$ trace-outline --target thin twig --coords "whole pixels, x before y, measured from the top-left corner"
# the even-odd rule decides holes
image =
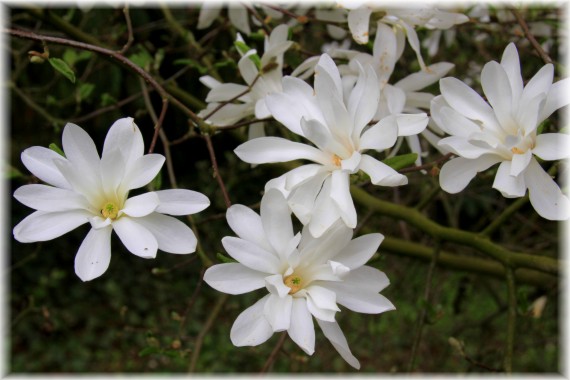
[[[425,304],[418,318],[418,323],[417,330],[412,349],[410,360],[408,366],[408,372],[412,372],[414,368],[418,349],[421,341],[423,330],[424,325],[426,321],[427,314],[427,310],[430,303],[431,293],[432,279],[435,268],[437,264],[438,259],[441,246],[441,243],[438,238],[435,243],[432,259],[429,267],[426,282],[424,293],[424,298]]]
[[[228,298],[228,294],[222,294],[213,308],[209,317],[203,326],[201,330],[196,339],[193,352],[191,357],[191,361],[189,367],[188,372],[194,372],[196,368],[197,361],[200,354],[203,341],[207,333],[208,333],[214,322],[217,318],[224,304]]]
[[[494,232],[508,219],[518,210],[523,206],[529,201],[529,196],[527,195],[521,198],[520,198],[514,202],[501,213],[498,217],[494,218],[492,222],[484,229],[481,231],[481,235],[490,236]]]
[[[515,8],[511,8],[511,11],[517,20],[523,31],[526,37],[530,42],[539,55],[546,64],[552,64],[553,62],[549,56],[540,45],[530,31],[528,26],[526,22],[520,13]]]
[[[216,126],[216,130],[227,130],[236,129],[244,126],[248,126],[255,123],[259,122],[263,122],[271,120],[270,118],[267,118],[263,119],[256,119],[244,121],[230,125],[226,126]]]
[[[287,332],[283,331],[276,345],[265,363],[263,367],[260,371],[260,373],[267,373],[267,372],[271,366],[275,361],[278,353],[283,345],[287,336]]]
[[[447,153],[447,154],[429,163],[424,164],[419,166],[416,166],[405,168],[398,170],[399,173],[406,173],[424,170],[428,169],[432,169],[433,167],[437,166],[451,158],[453,155],[453,153]]]
[[[192,294],[182,317],[179,324],[179,335],[181,335],[182,331],[184,325],[188,315],[194,304],[201,289],[203,282],[203,276],[206,269],[207,268],[202,268],[197,285]]]
[[[516,325],[517,308],[515,278],[512,267],[505,267],[506,280],[507,284],[508,296],[507,328],[506,332],[507,334],[505,344],[505,354],[503,364],[504,369],[506,373],[512,373],[512,365],[514,346],[515,329]]]
[[[133,32],[131,20],[129,12],[128,4],[125,4],[125,6],[123,9],[123,13],[124,13],[127,26],[128,36],[127,41],[123,47],[119,52],[120,54],[124,54],[130,47],[134,41],[134,37]]]
[[[163,123],[167,108],[168,108],[168,99],[164,98],[162,100],[163,104],[160,116],[155,124],[154,130],[154,134],[148,151],[149,154],[153,152],[155,147],[158,136],[161,130],[162,123]]]
[[[238,99],[242,96],[245,95],[250,92],[252,88],[260,77],[262,76],[259,72],[247,89],[238,94],[231,98],[221,103],[203,118],[204,120],[208,120],[210,117],[216,113],[222,108],[228,104]]]
[[[227,209],[231,206],[231,202],[228,194],[226,190],[225,185],[220,175],[215,155],[215,151],[212,143],[210,135],[204,133],[203,138],[205,139],[214,171],[214,174],[222,192]]]
[[[244,3],[242,3],[251,15],[258,20],[261,25],[263,29],[268,35],[271,34],[271,30],[265,21],[259,14],[251,5]]]

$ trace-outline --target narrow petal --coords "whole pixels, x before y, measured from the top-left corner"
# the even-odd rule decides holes
[[[570,97],[566,95],[570,92],[570,78],[565,78],[552,84],[549,91],[544,105],[540,113],[538,121],[539,123],[546,119],[553,113],[557,110],[569,104],[570,104]]]
[[[292,141],[277,137],[261,137],[246,142],[237,147],[234,151],[239,158],[248,163],[255,164],[282,162],[291,161],[297,159],[305,159],[325,165],[330,161],[329,155],[309,145]]]
[[[114,197],[118,192],[122,193],[120,186],[125,176],[125,173],[128,168],[124,157],[120,150],[113,150],[104,154],[100,162],[101,174],[101,180],[102,188],[108,197]]]
[[[188,254],[196,251],[197,240],[191,228],[181,221],[173,217],[154,212],[141,218],[135,218],[136,222],[143,226],[151,232],[157,241],[159,249],[165,252],[176,254]]]
[[[318,147],[322,151],[340,156],[347,156],[349,153],[349,149],[342,144],[340,139],[337,139],[326,126],[321,123],[316,119],[306,120],[302,117],[301,122],[301,126],[304,136]]]
[[[248,86],[232,83],[223,83],[213,88],[208,94],[206,98],[206,102],[222,102],[234,99],[239,95],[247,93],[249,89]]]
[[[523,89],[523,83],[520,69],[520,65],[518,52],[515,44],[511,42],[504,51],[501,61],[501,65],[504,69],[508,77],[512,94],[513,99],[519,99],[522,93]]]
[[[216,3],[209,4],[207,3],[202,3],[199,15],[197,29],[204,29],[210,26],[215,20],[221,12],[221,8],[220,4]]]
[[[82,281],[90,281],[102,275],[107,269],[110,263],[111,255],[111,236],[112,228],[109,226],[101,229],[91,229],[83,241],[75,257],[75,272]]]
[[[228,15],[231,22],[237,29],[248,35],[251,33],[248,16],[248,12],[246,8],[237,4],[229,6]]]
[[[152,192],[149,192],[127,199],[121,212],[129,216],[134,217],[142,217],[148,215],[154,211],[159,204],[159,199],[156,193]]]
[[[238,263],[224,263],[220,264],[214,265],[207,269],[204,274],[204,281],[213,288],[221,292],[234,295],[247,293],[261,288],[265,286],[264,278],[265,274],[248,268]]]
[[[340,311],[336,303],[336,294],[328,288],[322,286],[312,285],[307,288],[307,295],[311,298],[315,305],[321,309],[337,311]]]
[[[156,212],[172,215],[188,215],[197,213],[207,208],[210,204],[209,199],[203,194],[195,191],[183,189],[167,189],[153,192],[158,196],[159,204],[156,209]]]
[[[552,64],[546,64],[531,78],[524,88],[519,102],[519,107],[524,109],[529,101],[537,96],[541,94],[547,95],[549,91],[553,81],[554,69]]]
[[[251,50],[241,58],[238,63],[239,70],[242,77],[247,84],[251,85],[257,76],[259,72],[255,63],[251,60],[250,56],[256,53],[256,50]]]
[[[283,275],[279,274],[268,276],[264,278],[265,285],[267,289],[270,293],[279,297],[279,298],[283,298],[287,296],[292,289],[285,285],[283,281]]]
[[[39,179],[49,184],[60,188],[69,189],[71,186],[62,174],[59,169],[55,164],[54,161],[67,161],[64,157],[50,149],[38,146],[34,146],[26,149],[22,152],[21,157],[22,162],[27,169]]]
[[[323,309],[317,306],[314,299],[307,295],[306,301],[309,312],[316,318],[320,320],[331,322],[335,322],[335,317],[336,311],[328,309]]]
[[[428,70],[416,72],[409,75],[395,83],[395,86],[407,92],[411,92],[420,90],[436,82],[449,72],[454,67],[454,63],[444,62],[438,62],[427,67]]]
[[[63,150],[64,150],[66,157],[73,165],[79,168],[87,176],[99,176],[99,165],[100,159],[95,145],[92,139],[83,129],[76,125],[68,122],[64,128],[62,139]]]
[[[306,300],[302,298],[293,298],[291,313],[291,322],[288,330],[288,334],[293,341],[308,355],[312,355],[314,353],[315,339],[315,334],[312,316],[308,310]]]
[[[273,335],[273,329],[267,320],[264,315],[264,306],[271,295],[266,295],[266,296],[256,302],[256,303],[245,310],[239,315],[232,326],[230,333],[230,338],[233,345],[238,347],[247,346],[256,346],[265,342]]]
[[[445,163],[441,169],[439,176],[440,185],[444,191],[454,194],[463,190],[475,176],[479,172],[487,169],[501,160],[500,157],[493,155],[484,155],[476,159],[468,159],[461,157],[455,158]]]
[[[383,234],[377,233],[373,233],[361,236],[349,242],[334,258],[334,260],[339,262],[353,270],[362,266],[375,254],[384,238]]]
[[[324,181],[330,176],[330,173],[325,172],[321,172],[304,182],[296,186],[289,195],[288,202],[291,209],[297,218],[305,225],[309,223],[313,214],[313,211],[318,194],[321,192]]]
[[[284,196],[277,190],[270,190],[262,196],[260,211],[261,220],[266,238],[272,246],[274,251],[279,253],[283,259],[285,255],[284,249],[288,246],[289,241],[294,238],[293,227],[291,217],[291,211]]]
[[[501,129],[497,121],[492,108],[476,92],[463,82],[453,77],[448,77],[440,80],[440,89],[444,98],[449,105],[461,114],[469,119],[482,121],[485,127],[495,131],[500,131]]]
[[[535,146],[532,150],[532,153],[544,160],[561,160],[566,158],[570,158],[570,135],[563,133],[545,133],[537,136],[536,139]]]
[[[524,174],[526,183],[529,190],[530,201],[537,213],[547,220],[568,220],[570,217],[570,202],[569,197],[562,193],[558,185],[544,170],[537,161],[533,158]]]
[[[283,331],[289,329],[291,318],[292,300],[292,296],[286,296],[282,298],[271,293],[264,306],[264,316],[271,326],[274,332]]]
[[[88,210],[90,206],[84,196],[73,191],[40,184],[30,184],[21,186],[14,192],[14,196],[18,201],[27,206],[40,211],[53,212],[63,211],[77,209],[81,209]]]
[[[267,251],[251,242],[239,238],[231,237],[224,237],[222,240],[222,244],[230,256],[242,264],[250,268],[261,272],[274,274],[278,272],[280,268],[280,262],[275,254]]]
[[[399,57],[397,55],[397,39],[394,30],[390,26],[378,21],[375,39],[373,47],[373,55],[381,72],[379,80],[387,80],[392,73],[394,69],[395,64]],[[375,84],[377,87],[377,82]]]
[[[392,147],[396,142],[398,135],[398,129],[397,118],[394,114],[389,116],[385,117],[372,126],[363,133],[360,139],[360,150],[373,149],[379,151]]]
[[[299,245],[299,248],[305,265],[315,267],[321,264],[328,267],[328,261],[332,259],[347,246],[351,239],[353,234],[353,230],[345,225],[341,220],[334,224],[321,236],[317,238],[308,234],[303,230],[302,240]]]
[[[442,139],[438,142],[438,146],[442,147],[448,151],[465,158],[470,159],[476,159],[480,157],[485,154],[493,153],[495,151],[492,149],[483,147],[476,145],[472,143],[466,138],[462,136],[450,136]]]
[[[155,258],[157,253],[158,245],[157,239],[154,236],[146,227],[136,221],[136,219],[125,216],[119,218],[112,223],[113,228],[126,248],[132,253],[143,258]]]
[[[398,127],[398,136],[409,136],[416,135],[424,131],[429,121],[429,117],[424,113],[420,113],[416,114],[400,114],[396,115],[396,120]]]
[[[355,228],[357,223],[357,216],[356,211],[350,192],[350,177],[348,172],[341,170],[336,170],[332,172],[331,181],[331,191],[330,196],[335,203],[340,213],[340,217],[347,226],[351,228]]]
[[[344,335],[337,322],[330,322],[324,321],[317,319],[317,322],[326,338],[330,341],[333,346],[345,361],[353,367],[360,370],[360,365],[359,361],[355,358],[351,352],[346,339]]]
[[[532,151],[528,149],[525,153],[521,154],[513,154],[511,165],[511,170],[510,175],[517,176],[526,169],[532,157]]]
[[[129,172],[126,173],[122,185],[127,190],[135,189],[146,185],[154,179],[160,170],[165,161],[165,157],[159,154],[147,154],[134,161]]]
[[[315,199],[315,203],[309,226],[310,233],[315,237],[319,237],[336,221],[340,218],[339,211],[331,197],[331,181],[328,176],[327,179],[323,182],[323,186],[320,192]]]
[[[367,65],[364,70],[361,70],[356,84],[350,94],[348,101],[348,111],[354,125],[353,138],[359,136],[363,129],[375,115],[380,97],[380,89],[378,85],[378,79],[372,67],[373,66]]]
[[[353,311],[368,314],[377,314],[392,310],[395,310],[395,306],[386,298],[382,295],[377,293],[365,291],[357,287],[352,286],[348,283],[341,282],[331,283],[327,286],[336,294],[338,303]]]
[[[358,288],[365,292],[378,293],[387,287],[391,283],[385,273],[373,267],[367,266],[363,266],[352,270],[343,278],[343,283],[346,283],[349,287]]]
[[[102,157],[104,157],[113,151],[120,151],[125,160],[126,167],[128,168],[144,154],[144,143],[142,135],[138,127],[134,122],[134,118],[128,117],[117,120],[113,123],[108,132],[104,143]]]
[[[399,173],[387,165],[368,155],[362,155],[360,169],[370,176],[372,184],[386,186],[391,186],[389,187],[404,185],[408,183],[407,177]]]
[[[269,252],[272,248],[265,236],[265,233],[260,216],[248,207],[237,204],[231,206],[226,213],[226,218],[230,227],[240,238],[251,242]]]
[[[500,164],[495,177],[492,187],[500,191],[503,196],[507,198],[512,198],[521,197],[525,195],[526,191],[526,187],[524,179],[524,175],[515,176],[511,174],[512,168],[511,161],[505,161]]]
[[[359,8],[351,10],[348,14],[348,22],[349,28],[355,41],[360,44],[367,44],[369,37],[369,21],[372,10],[369,8],[364,6]]]
[[[495,114],[499,122],[503,127],[514,123],[513,118],[513,97],[509,78],[503,67],[499,63],[492,61],[485,64],[481,73],[481,84],[488,101],[493,108]]]
[[[37,211],[31,214],[24,219],[17,225],[13,228],[14,237],[17,241],[26,242],[47,241],[59,237],[83,224],[88,222],[88,218],[93,215],[89,212],[84,210],[71,210],[60,212],[49,212]]]
[[[321,66],[317,65],[315,69],[315,92],[318,104],[326,121],[326,125],[336,140],[341,141],[349,141],[354,127],[352,121],[344,103],[342,89],[340,82],[340,77],[338,77],[338,84],[329,72],[325,71]],[[323,61],[323,57],[330,57],[324,53],[319,62]],[[335,65],[336,74],[335,76],[339,75]]]

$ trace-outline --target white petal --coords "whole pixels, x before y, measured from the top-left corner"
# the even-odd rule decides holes
[[[440,80],[440,89],[444,98],[449,105],[461,114],[469,119],[482,121],[485,127],[495,131],[501,131],[492,109],[476,92],[463,82],[453,77],[448,77]]]
[[[406,102],[406,93],[401,89],[386,83],[381,93],[381,102],[375,117],[376,119],[380,119],[391,114],[395,114],[403,112],[404,107]],[[384,108],[383,104],[385,104],[385,108]]]
[[[499,122],[503,126],[513,124],[513,97],[509,78],[503,67],[499,63],[492,61],[485,64],[481,73],[481,84],[488,101],[492,107]]]
[[[185,215],[194,214],[207,208],[210,204],[209,199],[203,194],[195,191],[183,189],[167,189],[153,192],[158,196],[159,204],[156,209],[156,212],[172,215]]]
[[[220,4],[216,3],[210,3],[212,4],[206,3],[202,3],[199,15],[197,29],[204,29],[210,26],[215,20],[221,12],[221,8]]]
[[[75,257],[75,272],[82,281],[90,281],[102,275],[107,269],[110,263],[111,255],[111,240],[110,242],[112,227],[98,229],[91,229],[83,241]]]
[[[307,307],[306,299],[301,298],[293,298],[291,313],[291,322],[288,330],[288,334],[290,337],[306,354],[311,355],[314,353],[315,339],[315,332],[312,317]]]
[[[485,155],[475,159],[468,159],[461,157],[455,158],[445,163],[441,169],[439,176],[440,185],[444,191],[454,194],[463,190],[475,176],[478,172],[483,171],[501,160],[500,157],[492,155]]]
[[[220,103],[209,103],[206,109],[201,111],[197,116],[204,117],[212,113],[216,108],[216,112],[209,116],[206,122],[210,123],[217,126],[226,126],[234,124],[244,118],[254,114],[254,102],[248,102],[250,103],[238,104],[229,103],[220,108],[219,109]]]
[[[554,112],[560,108],[565,106],[570,103],[570,97],[567,95],[570,91],[570,78],[565,78],[552,84],[549,91],[544,105],[541,111],[538,121],[539,123],[546,119]]]
[[[313,213],[309,225],[309,232],[315,237],[320,237],[334,222],[340,218],[339,211],[331,196],[331,181],[329,176],[323,183],[323,187],[315,200],[315,204],[313,209]]]
[[[526,169],[532,157],[532,150],[528,150],[523,154],[513,154],[511,165],[511,170],[510,175],[517,176]]]
[[[206,98],[206,102],[221,102],[228,101],[235,98],[239,95],[246,94],[249,88],[248,86],[232,83],[223,83],[211,89]]]
[[[418,114],[400,114],[396,115],[396,120],[398,127],[398,136],[409,136],[416,135],[422,132],[426,127],[430,118],[424,113],[420,113]]]
[[[376,293],[380,292],[388,286],[390,282],[385,273],[373,267],[367,266],[363,266],[350,271],[348,275],[343,278],[343,283],[345,283],[349,286],[361,289],[362,291]]]
[[[367,7],[362,7],[355,9],[351,10],[348,15],[348,22],[349,28],[355,41],[360,44],[367,44],[369,37],[369,21],[372,10]]]
[[[360,139],[360,150],[373,149],[379,151],[392,147],[396,142],[398,134],[398,127],[397,120],[395,115],[392,115],[385,117],[372,126],[363,133]]]
[[[397,55],[397,39],[394,30],[389,26],[378,21],[375,39],[373,47],[373,52],[374,60],[376,61],[375,66],[380,69],[380,80],[387,80],[393,72],[395,63],[399,57]]]
[[[17,241],[24,242],[47,241],[59,237],[83,224],[88,222],[88,218],[93,215],[89,212],[84,210],[72,210],[60,212],[50,212],[36,211],[25,218],[13,228],[14,237]]]
[[[265,274],[248,268],[238,263],[224,263],[211,266],[205,271],[203,280],[211,287],[221,292],[233,295],[247,293],[262,288],[265,284],[264,280]]]
[[[320,163],[324,165],[330,161],[328,155],[312,146],[292,141],[277,137],[261,137],[246,142],[237,147],[234,151],[239,158],[248,163],[254,164],[284,162],[291,161],[297,159],[306,159],[315,162]]]
[[[239,238],[231,237],[224,237],[222,240],[222,244],[230,256],[242,264],[254,270],[257,270],[261,272],[274,274],[278,272],[280,268],[280,264],[276,255],[267,251],[253,243]]]
[[[568,197],[562,193],[558,185],[542,168],[537,161],[533,158],[524,174],[526,183],[529,190],[530,201],[537,213],[547,220],[566,220],[570,218],[570,201]]]
[[[353,135],[353,139],[359,136],[362,130],[370,121],[375,115],[380,97],[380,90],[378,84],[378,79],[371,65],[367,65],[364,72],[361,70],[356,84],[350,94],[348,102],[348,110],[354,125]]]
[[[527,103],[537,96],[541,94],[547,95],[552,84],[553,80],[554,69],[552,64],[546,64],[531,78],[524,88],[519,103],[519,107],[525,108]]]
[[[273,335],[273,330],[264,315],[264,306],[271,295],[266,295],[266,296],[256,302],[256,303],[245,310],[239,315],[232,326],[230,333],[230,338],[233,345],[238,347],[247,346],[256,346],[265,342]]]
[[[357,223],[357,216],[356,211],[350,192],[350,177],[348,172],[341,170],[336,170],[332,172],[331,181],[331,191],[330,196],[337,206],[340,213],[340,216],[346,225],[351,228],[355,228]]]
[[[242,6],[236,5],[229,6],[228,13],[229,18],[232,24],[239,30],[248,35],[251,33],[248,17],[248,12],[246,8]]]
[[[541,134],[536,137],[535,147],[532,149],[532,153],[544,160],[561,160],[566,158],[570,158],[570,135],[562,133],[544,133],[546,134]]]
[[[486,148],[472,144],[469,140],[462,136],[450,136],[442,139],[438,142],[438,146],[442,147],[448,151],[465,158],[470,159],[476,159],[485,154],[493,153],[493,150],[489,148]]]
[[[395,310],[394,305],[382,295],[374,292],[365,291],[348,283],[342,282],[331,282],[329,288],[336,293],[338,303],[355,312],[370,314],[379,314],[391,310]]]
[[[351,269],[355,269],[362,266],[375,254],[384,238],[383,234],[377,233],[373,233],[361,236],[349,242],[333,259],[343,264]]]
[[[112,224],[112,220],[109,218],[103,218],[103,217],[99,215],[97,216],[93,216],[89,218],[89,222],[91,225],[93,229],[99,229],[104,228]]]
[[[70,185],[71,189],[76,192],[82,194],[89,202],[92,207],[99,207],[105,200],[105,193],[101,186],[101,181],[100,174],[93,176],[85,172],[85,168],[73,165],[69,160],[54,160],[53,163],[58,169]]]
[[[56,187],[69,189],[71,186],[54,163],[54,161],[66,161],[64,157],[50,149],[38,146],[34,146],[24,150],[21,155],[21,159],[26,168],[33,174],[41,180]]]
[[[100,162],[101,174],[101,183],[104,191],[108,196],[113,197],[117,192],[122,193],[127,191],[127,189],[122,190],[120,187],[126,172],[127,168],[125,160],[120,150],[113,150],[104,154]]]
[[[64,150],[66,157],[73,165],[81,170],[86,177],[95,176],[99,176],[99,165],[100,159],[95,145],[92,139],[83,129],[76,125],[68,122],[64,128],[62,139],[63,150]]]
[[[168,253],[179,254],[186,254],[195,252],[197,243],[196,237],[191,229],[186,224],[175,218],[157,213],[156,212],[141,218],[135,218],[136,222],[142,225],[152,233],[158,244],[158,249]]]
[[[128,168],[144,154],[144,143],[142,135],[138,127],[134,122],[134,118],[128,117],[117,120],[113,123],[108,132],[104,143],[102,157],[104,157],[113,151],[120,151],[125,160],[125,163]]]
[[[514,43],[510,43],[505,49],[501,61],[501,65],[504,69],[508,77],[512,94],[513,99],[519,99],[523,89],[523,83],[520,68],[520,64],[519,59],[518,52]]]
[[[294,236],[291,218],[291,211],[284,196],[277,190],[273,189],[264,194],[261,201],[260,212],[261,219],[266,238],[272,246],[274,251],[279,253],[283,258],[286,253],[284,250],[287,246],[289,242]]]
[[[251,50],[247,53],[239,60],[238,65],[241,75],[245,82],[251,85],[259,73],[257,67],[250,57],[251,55],[256,53],[256,50]]]
[[[329,289],[324,287],[315,285],[311,285],[306,289],[308,296],[318,308],[327,310],[340,311],[340,310],[336,304],[336,294]]]
[[[126,216],[124,216],[115,220],[112,224],[115,231],[126,248],[132,253],[143,258],[155,258],[157,253],[158,243],[153,234],[145,227],[133,219]]]
[[[303,118],[301,120],[301,126],[304,136],[312,142],[322,151],[324,151],[330,154],[335,154],[342,157],[349,154],[349,150],[341,142],[341,140],[336,138],[327,127],[315,119],[307,120]]]
[[[157,207],[159,203],[159,199],[156,193],[152,192],[149,192],[127,199],[122,210],[120,210],[119,217],[123,213],[129,216],[134,217],[142,217],[148,215],[154,211]]]
[[[154,179],[160,170],[165,161],[165,157],[159,154],[147,154],[134,161],[129,172],[126,173],[124,181],[122,185],[128,190],[139,188],[146,185]]]
[[[325,172],[326,172],[322,165],[314,164],[306,164],[298,167],[287,172],[285,176],[285,189],[290,190],[300,184],[311,179],[312,178]]]
[[[322,87],[318,83],[322,80],[318,78],[318,73],[323,73],[328,74],[323,78],[327,83],[321,88],[331,88],[332,90],[329,94],[330,96],[334,95],[338,95],[342,100],[342,87],[340,75],[336,64],[329,55],[325,53],[326,54],[322,54],[319,60],[315,69],[315,91],[318,87]]]
[[[370,176],[372,184],[386,186],[391,186],[389,187],[404,185],[408,183],[407,177],[399,173],[387,165],[368,155],[362,155],[360,169]]]
[[[289,329],[291,318],[292,300],[292,296],[286,296],[282,298],[271,293],[264,306],[264,316],[271,326],[274,332],[283,331]]]
[[[519,107],[519,111],[515,117],[518,124],[517,129],[511,131],[511,134],[517,134],[521,128],[524,133],[524,135],[528,135],[534,132],[538,126],[539,122],[538,121],[540,111],[544,104],[546,99],[545,94],[542,93],[529,100],[523,107]]]
[[[352,354],[349,347],[345,337],[337,322],[330,322],[324,321],[317,319],[317,322],[326,338],[330,341],[333,346],[345,361],[353,367],[360,370],[360,365],[358,361]]]
[[[306,301],[307,307],[310,313],[316,318],[320,320],[331,322],[335,322],[335,317],[336,311],[328,309],[322,309],[317,306],[314,301],[311,297],[307,296]]]
[[[418,91],[436,82],[450,71],[454,67],[454,63],[444,62],[438,62],[427,67],[427,71],[421,71],[411,74],[395,83],[395,86],[407,92]]]
[[[350,174],[353,174],[357,172],[359,168],[360,162],[362,155],[357,151],[353,151],[350,157],[346,159],[341,160],[341,167],[342,171],[346,171]]]
[[[89,209],[90,206],[84,196],[73,191],[40,184],[32,184],[19,187],[14,193],[14,196],[18,201],[27,206],[40,211],[53,212],[63,211],[77,209]]]
[[[324,171],[315,175],[311,178],[295,187],[291,192],[288,198],[288,203],[296,217],[305,225],[310,222],[317,197],[325,180],[331,174]]]
[[[265,236],[265,231],[264,231],[260,216],[248,207],[237,204],[231,206],[226,213],[226,219],[231,229],[236,233],[238,237],[251,242],[267,251],[272,249]]]
[[[319,265],[323,265],[330,269],[328,261],[335,257],[348,244],[352,237],[353,230],[345,225],[342,221],[338,221],[320,237],[316,238],[307,233],[303,230],[302,240],[299,245],[299,248],[305,265],[315,267]]]
[[[286,297],[289,293],[291,289],[283,283],[283,275],[279,274],[274,275],[268,276],[264,278],[266,289],[272,294],[282,298]]]
[[[520,197],[524,196],[526,192],[526,187],[524,179],[524,175],[519,175],[517,176],[511,175],[511,166],[512,166],[510,161],[505,161],[500,164],[495,177],[492,187],[500,191],[503,196],[507,198],[511,198]]]

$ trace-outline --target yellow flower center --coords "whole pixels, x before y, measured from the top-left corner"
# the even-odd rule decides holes
[[[101,213],[104,218],[116,219],[119,211],[119,209],[115,203],[111,202],[110,202],[105,203],[105,204],[101,210]]]
[[[334,154],[333,157],[333,163],[334,165],[339,167],[341,166],[341,162],[342,160],[338,155]]]
[[[514,148],[511,148],[511,152],[514,154],[524,154],[525,152],[520,149],[516,147],[512,147]]]
[[[284,284],[288,287],[290,288],[289,294],[294,294],[300,290],[302,289],[302,278],[297,275],[293,274],[288,276],[284,279]]]

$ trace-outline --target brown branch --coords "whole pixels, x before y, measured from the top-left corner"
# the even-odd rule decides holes
[[[526,22],[520,13],[515,8],[511,8],[511,11],[517,20],[523,31],[526,37],[530,42],[539,55],[546,64],[552,64],[553,62],[549,56],[543,49],[530,31],[528,26]]]
[[[215,154],[214,148],[209,134],[204,134],[203,137],[205,139],[210,157],[212,163],[213,171],[214,169],[214,174],[222,192],[227,209],[232,205],[228,194],[226,190],[225,185],[220,175]]]
[[[279,340],[274,348],[271,353],[263,367],[260,371],[260,373],[266,373],[274,362],[275,362],[277,355],[284,343],[287,336],[287,332],[285,330],[281,335],[279,339]]]
[[[261,76],[260,72],[254,79],[250,85],[248,85],[248,88],[240,93],[229,99],[221,103],[203,118],[204,120],[208,120],[211,116],[218,112],[220,109],[243,96],[250,92],[252,87],[254,86],[257,81]]]
[[[158,138],[162,123],[163,123],[167,108],[168,108],[168,99],[164,98],[163,99],[163,105],[161,111],[161,113],[156,123],[155,122],[154,132],[155,130],[148,152],[149,154],[153,152]]]
[[[241,4],[246,8],[248,12],[260,22],[261,26],[268,35],[271,33],[271,30],[265,21],[255,9],[251,5],[244,3]]]
[[[125,4],[125,6],[123,9],[123,13],[124,13],[127,26],[128,36],[127,41],[123,47],[119,52],[120,54],[124,54],[130,47],[134,41],[133,31],[132,26],[132,24],[129,12],[128,4]]]
[[[428,170],[448,160],[454,154],[452,153],[447,153],[447,154],[429,163],[424,164],[424,165],[409,167],[410,168],[404,168],[397,171],[400,173],[406,173],[424,170]]]

